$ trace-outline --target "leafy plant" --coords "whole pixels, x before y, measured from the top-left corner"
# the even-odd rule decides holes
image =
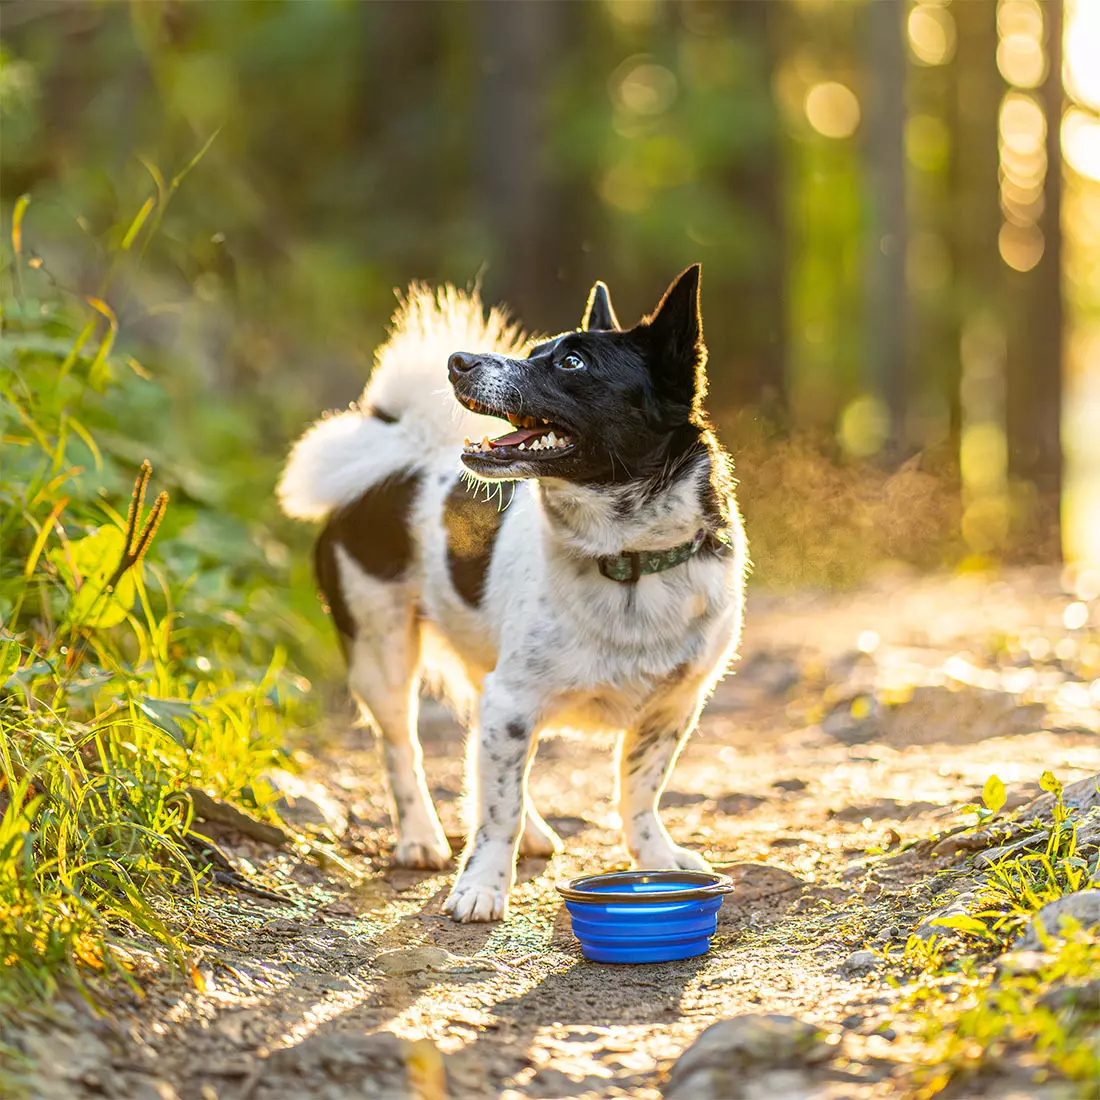
[[[288,650],[326,654],[309,581],[295,587],[288,575],[289,549],[256,558],[256,545],[281,546],[253,486],[245,493],[202,472],[201,458],[173,442],[170,360],[146,368],[139,360],[110,298],[113,273],[142,251],[184,173],[157,187],[133,217],[104,236],[105,272],[98,295],[79,296],[65,290],[28,245],[28,199],[15,204],[0,326],[0,661],[0,1014],[49,995],[64,981],[90,994],[96,981],[129,974],[127,941],[158,944],[168,965],[179,965],[206,868],[189,842],[190,809],[177,792],[195,786],[269,816],[258,778],[271,765],[286,766],[285,737],[313,715],[305,681],[287,670]],[[147,490],[166,482],[174,488],[172,507],[164,489],[146,509]],[[273,457],[259,459],[272,481],[277,466]],[[246,480],[239,466],[227,465],[226,476]],[[224,502],[252,501],[226,513]]]

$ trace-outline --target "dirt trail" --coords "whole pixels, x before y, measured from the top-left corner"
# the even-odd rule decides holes
[[[52,1031],[22,1037],[41,1062],[33,1086],[38,1096],[336,1100],[351,1097],[659,1097],[670,1065],[708,1024],[744,1012],[782,1013],[821,1025],[840,1038],[842,1054],[808,1091],[772,1082],[769,1095],[900,1096],[899,1069],[921,1055],[916,1038],[891,1025],[896,992],[849,957],[867,945],[900,944],[935,905],[949,859],[867,855],[960,823],[954,807],[976,798],[989,774],[999,774],[1016,802],[1035,796],[1043,769],[1068,782],[1100,770],[1099,683],[1088,686],[1100,659],[1062,624],[1068,596],[1053,573],[1028,571],[996,584],[972,579],[894,580],[852,597],[753,597],[740,672],[721,686],[677,769],[663,803],[670,833],[736,874],[740,889],[725,903],[711,954],[687,962],[610,968],[583,961],[552,883],[585,871],[626,865],[611,806],[611,743],[557,738],[542,745],[532,778],[535,802],[567,842],[567,852],[551,861],[525,861],[505,924],[457,926],[439,913],[452,874],[388,870],[389,835],[378,762],[359,732],[350,730],[310,773],[352,819],[342,852],[350,869],[323,867],[227,833],[221,841],[247,871],[279,888],[292,883],[293,905],[238,892],[213,894],[196,929],[198,987],[154,979],[147,998],[119,1003],[112,1017],[90,1020],[81,1008],[64,1009]],[[429,775],[448,833],[460,834],[461,747],[458,730],[439,710],[428,708],[423,725]]]

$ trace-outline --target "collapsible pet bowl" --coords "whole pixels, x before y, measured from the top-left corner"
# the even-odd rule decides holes
[[[679,960],[706,954],[716,929],[717,913],[734,882],[727,876],[712,872],[681,870],[655,870],[601,874],[577,878],[557,886],[571,916],[573,930],[587,959],[608,963],[643,963]]]

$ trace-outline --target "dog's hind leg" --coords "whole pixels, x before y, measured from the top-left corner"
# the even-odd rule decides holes
[[[694,727],[699,707],[693,703],[690,710],[677,715],[666,712],[650,715],[637,726],[624,732],[620,747],[619,772],[619,805],[625,842],[635,865],[643,869],[675,868],[709,870],[709,866],[703,857],[674,843],[659,819],[658,804],[679,752]]]
[[[349,687],[378,729],[388,777],[398,841],[394,858],[399,866],[437,869],[445,865],[452,853],[426,785],[418,733],[420,637],[415,597],[404,584],[388,584],[368,579],[372,587],[370,602],[373,614],[370,623],[360,623],[350,647]]]
[[[542,817],[532,803],[528,795],[523,833],[520,842],[520,852],[522,856],[538,858],[548,858],[562,850],[562,842],[558,836]]]

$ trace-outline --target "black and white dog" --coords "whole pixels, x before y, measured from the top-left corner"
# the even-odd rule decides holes
[[[699,309],[700,267],[692,266],[669,288],[654,313],[629,330],[620,328],[604,283],[595,284],[580,328],[531,345],[494,310],[486,317],[477,296],[414,287],[401,306],[359,406],[317,422],[293,447],[278,493],[288,515],[326,522],[316,547],[317,574],[348,656],[350,689],[381,734],[398,831],[397,864],[441,868],[452,854],[425,783],[416,726],[420,682],[431,679],[471,718],[469,782],[473,817],[460,872],[445,907],[458,921],[487,921],[504,916],[518,850],[548,856],[561,846],[526,795],[526,779],[541,730],[598,727],[620,731],[619,804],[626,845],[640,868],[707,868],[703,857],[674,843],[656,815],[661,791],[706,699],[735,653],[741,628],[746,547],[727,457],[710,432],[703,409],[706,356]],[[443,387],[446,363],[453,394]]]

